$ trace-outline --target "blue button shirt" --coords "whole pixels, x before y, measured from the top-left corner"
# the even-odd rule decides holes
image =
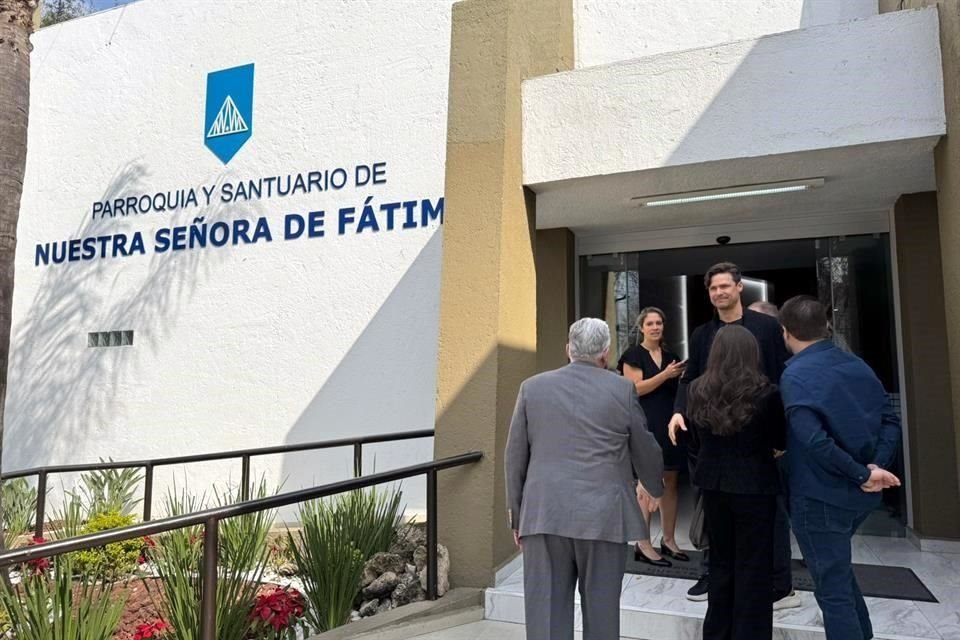
[[[837,348],[827,340],[812,345],[789,360],[781,380],[780,388],[788,420],[787,450],[786,454],[790,494],[822,501],[838,507],[856,510],[875,508],[880,499],[880,493],[864,493],[859,487],[869,478],[868,463],[887,468],[893,461],[901,439],[900,423],[879,380],[869,366],[858,357]]]

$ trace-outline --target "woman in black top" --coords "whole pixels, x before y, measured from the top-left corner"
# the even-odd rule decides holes
[[[780,490],[779,477],[774,459],[774,449],[784,449],[785,431],[784,409],[778,391],[761,372],[759,346],[753,334],[742,326],[730,325],[717,331],[704,373],[691,384],[688,396],[688,416],[692,441],[690,445],[698,454],[692,482],[703,491],[706,527],[710,542],[708,610],[703,628],[704,640],[730,640],[772,638],[773,543],[776,497]]]
[[[661,556],[665,556],[686,562],[690,558],[680,550],[675,540],[678,504],[678,479],[679,471],[686,461],[686,448],[673,446],[667,437],[667,427],[672,415],[679,377],[684,371],[678,356],[662,347],[665,315],[659,308],[647,307],[640,312],[636,325],[641,343],[624,352],[618,363],[618,371],[633,382],[636,388],[639,402],[647,419],[648,428],[660,444],[664,460],[664,493],[660,505],[663,535],[659,554],[649,539],[638,541],[635,556],[638,561],[659,566],[670,566],[671,562]],[[651,515],[641,504],[641,509],[649,527]]]

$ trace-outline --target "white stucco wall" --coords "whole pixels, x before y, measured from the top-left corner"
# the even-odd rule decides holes
[[[782,32],[877,15],[878,0],[574,0],[575,22],[576,68],[583,68],[663,53],[710,46]]]
[[[338,208],[355,207],[357,220],[368,195],[373,205],[443,197],[451,1],[444,0],[196,2],[192,0],[147,0],[39,31],[34,37],[28,162],[19,233],[12,353],[3,456],[4,470],[46,464],[154,457],[303,442],[433,427],[441,244],[440,220],[415,228],[374,231],[337,233]],[[204,146],[204,100],[208,72],[255,63],[253,135],[227,166]],[[386,184],[330,191],[205,206],[200,187],[265,177],[376,163],[386,163]],[[161,228],[188,225],[199,215],[207,221],[266,218],[274,241],[154,253],[154,234]],[[253,469],[290,489],[350,477],[351,449],[255,459]],[[136,231],[146,239],[146,254],[35,266],[36,244]],[[200,205],[172,212],[93,219],[95,201],[196,187]],[[432,459],[431,439],[366,448],[366,472]],[[284,217],[324,209],[326,237],[283,240]],[[188,479],[197,493],[239,476],[239,462],[189,466]],[[133,347],[87,348],[88,331],[135,330]],[[174,474],[182,485],[183,468],[158,471],[157,505]],[[410,508],[423,508],[423,481],[405,484]]]
[[[523,84],[524,183],[534,185],[570,179],[732,159],[764,156],[942,135],[945,131],[943,87],[936,8],[891,13],[862,20],[822,26],[714,47],[666,54],[530,79]]]

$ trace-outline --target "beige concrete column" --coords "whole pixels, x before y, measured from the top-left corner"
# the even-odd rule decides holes
[[[438,484],[440,541],[451,549],[452,583],[458,586],[488,586],[496,569],[515,552],[506,521],[502,453],[519,383],[537,369],[537,298],[532,197],[523,190],[521,168],[521,80],[573,67],[572,0],[466,0],[453,6],[447,153],[435,455],[439,457],[476,449],[486,456],[480,464],[442,473]]]
[[[936,192],[904,195],[897,203],[895,210],[896,244],[903,342],[905,379],[902,383],[903,395],[906,399],[911,475],[908,487],[913,499],[914,531],[922,537],[947,538],[960,537],[960,493],[954,480],[957,470],[957,456],[953,447],[943,445],[954,440],[954,418],[949,357],[944,347],[948,340],[943,297],[943,285]]]
[[[537,339],[537,371],[545,371],[563,366],[567,361],[565,346],[569,326],[574,320],[575,307],[574,272],[576,266],[574,236],[567,228],[536,231]]]
[[[945,307],[947,337],[945,347],[948,353],[951,376],[953,406],[952,443],[945,438],[939,446],[954,446],[955,460],[960,461],[960,250],[960,146],[960,0],[879,0],[880,12],[936,6],[939,12],[941,53],[943,70],[945,105],[948,135],[941,140],[935,151],[939,221],[939,239],[941,250],[943,285],[942,295]],[[955,467],[953,473],[939,480],[945,484],[953,484],[960,489],[960,470]],[[960,531],[956,531],[952,537],[960,538]],[[955,523],[954,529],[960,528],[960,523]]]

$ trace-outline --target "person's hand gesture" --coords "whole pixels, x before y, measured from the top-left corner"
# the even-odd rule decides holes
[[[522,540],[519,534],[519,530],[513,528],[513,537],[516,547],[522,551]]]
[[[683,417],[680,413],[675,413],[671,419],[668,426],[668,435],[671,442],[675,447],[677,444],[677,434],[678,430],[687,431],[687,427]]]
[[[679,377],[683,374],[686,364],[685,362],[675,362],[668,364],[662,373],[666,379],[671,379]]]

